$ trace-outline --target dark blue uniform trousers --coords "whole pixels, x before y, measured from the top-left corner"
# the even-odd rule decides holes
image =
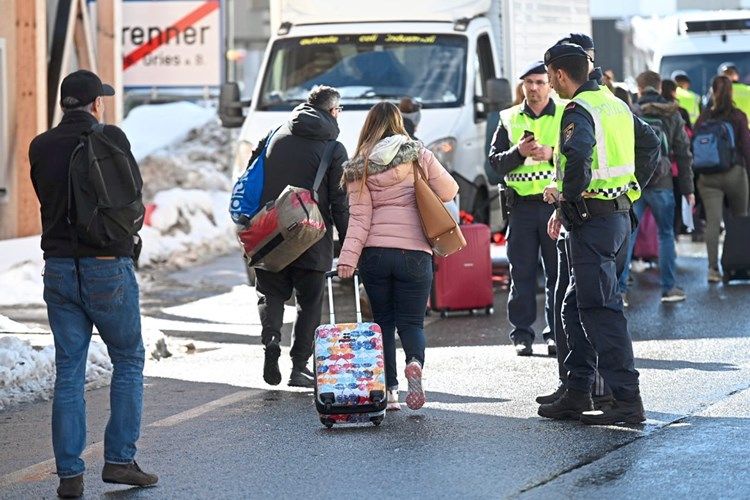
[[[557,259],[555,243],[547,234],[547,223],[555,207],[540,200],[524,200],[520,198],[511,210],[507,235],[507,254],[510,265],[511,285],[508,303],[508,318],[512,327],[510,337],[514,344],[522,342],[533,342],[535,336],[532,326],[537,316],[536,296],[538,264],[540,249],[545,276],[545,307],[546,327],[543,333],[544,339],[553,337],[554,319],[554,292],[557,279]]]
[[[554,328],[555,340],[557,347],[557,357],[559,372],[559,379],[562,384],[567,386],[568,372],[565,366],[564,362],[570,351],[569,341],[563,327],[562,318],[562,311],[563,301],[569,285],[570,273],[570,267],[568,259],[567,245],[568,243],[565,235],[561,235],[556,242],[558,262],[558,273],[557,282],[555,288],[554,317]],[[592,395],[597,396],[603,396],[607,394],[611,394],[611,390],[606,385],[598,370],[595,374],[593,387],[591,389]],[[573,343],[578,343],[582,342],[589,343],[588,339],[585,336],[581,339],[574,339]],[[621,267],[618,267],[618,277],[621,272]]]
[[[562,315],[564,329],[568,339],[570,351],[565,361],[565,368],[568,372],[568,387],[580,391],[589,391],[594,383],[598,354],[598,370],[617,400],[630,400],[639,395],[638,372],[635,368],[631,337],[628,331],[621,296],[618,289],[618,272],[623,264],[622,255],[627,246],[631,229],[629,213],[625,212],[616,212],[606,216],[595,217],[580,227],[572,229],[568,234],[568,256],[571,270],[570,281],[563,303]]]

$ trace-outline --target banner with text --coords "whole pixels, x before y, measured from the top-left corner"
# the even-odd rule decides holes
[[[122,4],[123,83],[125,87],[219,86],[221,78],[221,24],[219,0],[126,0]]]

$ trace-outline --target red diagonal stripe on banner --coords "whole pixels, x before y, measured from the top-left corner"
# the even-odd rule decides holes
[[[123,62],[123,69],[126,69],[135,64],[144,57],[152,52],[173,38],[198,21],[219,8],[220,4],[219,0],[209,0],[193,11],[162,32],[160,36],[148,40],[147,42],[124,57]]]

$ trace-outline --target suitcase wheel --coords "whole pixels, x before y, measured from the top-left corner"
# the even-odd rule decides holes
[[[494,314],[494,308],[492,307],[487,307],[485,310],[485,311],[487,315],[491,315]]]
[[[334,423],[335,422],[331,419],[326,417],[320,417],[320,420],[323,425],[327,428],[329,429],[333,427]]]
[[[448,317],[448,312],[446,310],[442,310],[440,313],[440,317],[443,318],[443,319]]]
[[[731,271],[724,271],[722,275],[722,282],[725,284],[729,283],[731,280],[734,273]]]
[[[378,425],[379,427],[382,422],[384,418],[381,414],[380,416],[372,417],[370,418],[371,422],[377,427]]]

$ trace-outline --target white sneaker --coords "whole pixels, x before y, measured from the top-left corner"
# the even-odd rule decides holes
[[[386,411],[398,411],[401,409],[399,401],[399,396],[398,389],[387,390],[387,402]]]

